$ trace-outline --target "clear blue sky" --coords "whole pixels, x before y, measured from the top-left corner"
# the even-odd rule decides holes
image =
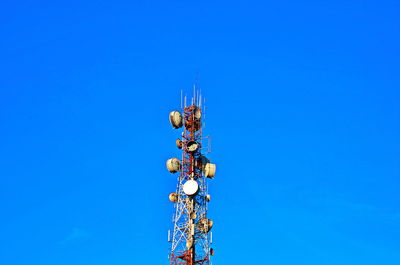
[[[209,156],[217,165],[217,174],[211,185],[210,217],[215,221],[214,231],[215,265],[400,265],[400,48],[400,5],[398,1],[290,1],[2,1],[0,12],[0,265],[155,265],[168,264],[167,230],[171,228],[172,205],[167,195],[174,190],[176,178],[165,169],[165,160],[179,154],[174,142],[179,134],[169,126],[168,113],[180,106],[180,89],[191,91],[196,75],[208,103],[206,133],[213,136],[213,153]]]

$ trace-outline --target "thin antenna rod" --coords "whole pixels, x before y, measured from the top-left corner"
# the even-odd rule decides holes
[[[198,88],[197,93],[197,105],[200,105],[200,91]]]
[[[194,83],[193,89],[192,104],[193,106],[195,104],[196,100],[196,86]]]
[[[203,114],[204,118],[203,117],[204,124],[204,129],[206,126],[206,99],[204,96],[204,116]]]

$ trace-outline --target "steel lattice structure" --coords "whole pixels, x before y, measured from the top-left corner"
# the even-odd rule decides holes
[[[176,192],[170,193],[170,199],[174,204],[175,211],[173,215],[173,228],[172,235],[169,233],[169,239],[171,246],[169,257],[170,265],[211,265],[210,255],[212,257],[214,250],[210,247],[211,241],[211,229],[213,225],[213,221],[208,218],[207,213],[208,203],[210,200],[210,195],[208,195],[207,178],[213,178],[215,173],[215,165],[211,163],[203,154],[206,149],[203,147],[202,126],[202,115],[201,100],[198,100],[194,97],[190,106],[183,105],[182,113],[175,111],[170,113],[170,119],[172,126],[176,129],[183,127],[182,137],[176,140],[177,146],[182,149],[182,157],[180,161],[176,158],[167,160],[167,167],[170,172],[174,173],[178,173]]]

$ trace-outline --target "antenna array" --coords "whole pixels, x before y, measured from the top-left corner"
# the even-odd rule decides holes
[[[173,158],[167,160],[167,169],[172,173],[178,173],[177,183],[177,187],[175,192],[170,193],[169,198],[174,204],[175,211],[173,217],[174,226],[173,231],[168,233],[168,238],[171,243],[171,248],[169,256],[170,265],[211,265],[210,257],[215,253],[211,246],[213,221],[207,217],[208,204],[210,201],[211,197],[208,193],[208,187],[207,180],[215,177],[216,165],[211,163],[209,159],[203,155],[202,121],[205,104],[202,105],[202,99],[201,92],[196,90],[196,86],[194,86],[190,107],[186,105],[186,96],[181,95],[181,103],[182,111],[172,111],[169,117],[171,125],[175,129],[183,128],[181,138],[176,139],[176,146],[183,151],[181,159]]]

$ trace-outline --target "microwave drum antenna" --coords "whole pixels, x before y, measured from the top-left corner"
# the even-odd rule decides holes
[[[199,190],[199,186],[197,182],[194,180],[188,180],[183,186],[183,190],[186,195],[191,196],[195,195],[198,191]]]
[[[180,171],[181,167],[181,163],[179,159],[177,158],[170,158],[172,159],[168,159],[166,163],[167,169],[168,169],[170,173],[175,173],[179,171]]]
[[[174,129],[178,129],[178,128],[182,127],[183,123],[182,124],[182,119],[183,121],[181,113],[178,111],[172,111],[171,113],[170,111],[169,118],[170,122]]]
[[[208,178],[212,178],[210,179],[214,178],[216,170],[216,165],[211,163],[207,163],[205,167],[205,176]]]

